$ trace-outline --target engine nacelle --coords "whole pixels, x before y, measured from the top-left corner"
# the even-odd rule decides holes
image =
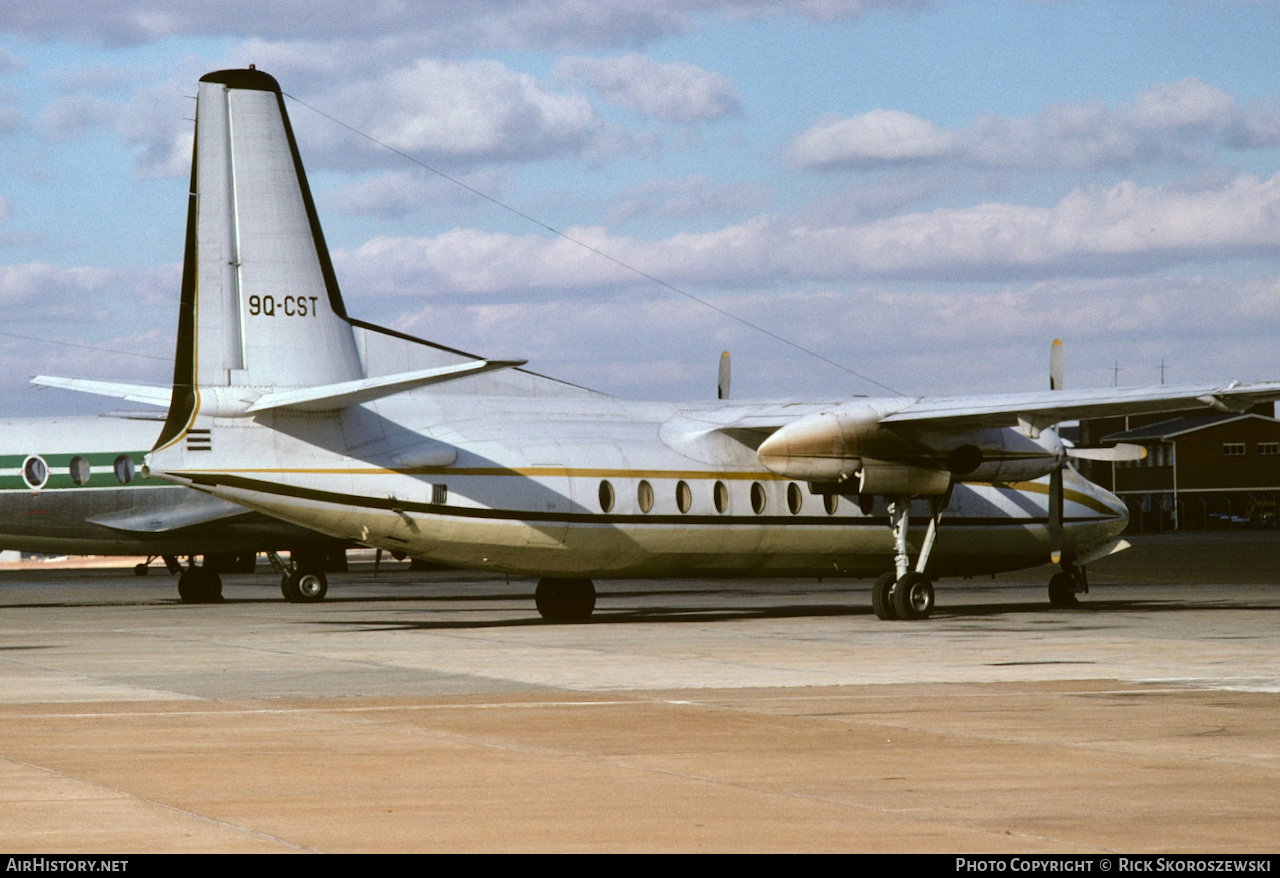
[[[1007,483],[1037,479],[1053,471],[1064,461],[1065,451],[1054,429],[1043,430],[1035,438],[1011,427],[953,432],[925,430],[906,424],[883,427],[879,422],[885,413],[865,404],[854,404],[804,417],[776,431],[758,447],[757,456],[762,465],[784,477],[820,484],[839,485],[842,492],[878,495],[943,495],[954,482],[990,482]]]

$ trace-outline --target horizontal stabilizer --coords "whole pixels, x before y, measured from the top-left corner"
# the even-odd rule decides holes
[[[433,384],[501,369],[516,367],[525,364],[526,360],[480,360],[473,362],[326,385],[265,394],[248,407],[247,414],[254,414],[277,409],[290,409],[300,411],[328,411],[358,404],[389,395]]]
[[[201,494],[193,491],[189,499],[176,506],[141,511],[129,510],[104,514],[86,519],[90,523],[129,533],[156,534],[232,519],[253,514],[251,510],[237,504]]]
[[[169,405],[172,394],[172,388],[88,379],[82,379],[40,375],[29,380],[32,385],[59,388],[165,407]]]

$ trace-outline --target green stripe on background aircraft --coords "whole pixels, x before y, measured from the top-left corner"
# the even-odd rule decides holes
[[[1128,517],[1123,502],[1065,466],[1069,456],[1125,453],[1065,449],[1054,426],[1065,419],[1199,407],[1236,410],[1280,396],[1280,383],[1082,390],[1046,392],[949,398],[857,398],[829,402],[626,402],[522,369],[523,362],[484,359],[347,316],[277,81],[252,68],[214,72],[200,79],[174,384],[167,421],[143,471],[335,537],[459,566],[540,577],[534,597],[540,614],[551,620],[586,619],[595,607],[594,577],[877,575],[871,602],[880,618],[923,619],[934,606],[933,576],[973,575],[1058,562],[1049,590],[1053,604],[1074,603],[1089,563],[1119,548]]]
[[[220,573],[250,571],[255,553],[290,548],[289,573],[285,575],[301,582],[295,601],[323,599],[326,584],[321,573],[341,552],[343,543],[218,498],[146,476],[141,471],[145,452],[154,444],[164,417],[160,411],[100,416],[0,420],[0,449],[22,449],[17,453],[0,454],[0,549],[44,553],[160,556],[172,572],[180,572],[178,590],[185,602],[215,601],[221,594]],[[177,557],[203,555],[204,565],[181,568]],[[168,392],[168,388],[152,388],[152,393]],[[135,397],[147,388],[134,387]]]

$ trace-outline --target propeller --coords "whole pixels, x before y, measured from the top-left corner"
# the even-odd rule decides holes
[[[1062,557],[1064,505],[1063,471],[1071,459],[1120,462],[1144,459],[1148,453],[1145,446],[1123,443],[1110,447],[1079,448],[1064,439],[1062,443],[1065,453],[1062,462],[1050,473],[1049,505],[1047,526],[1052,564],[1060,564]],[[1060,339],[1055,339],[1051,345],[1050,366],[1050,390],[1059,391],[1064,388],[1064,364],[1063,345]]]
[[[724,400],[729,399],[730,393],[730,379],[731,375],[730,362],[730,355],[728,351],[723,351],[720,357],[718,377],[718,399]]]

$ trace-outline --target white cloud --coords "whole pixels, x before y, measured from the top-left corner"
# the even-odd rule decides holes
[[[770,287],[806,281],[844,282],[875,278],[963,280],[1138,273],[1194,261],[1280,253],[1280,174],[1265,180],[1243,174],[1197,190],[1165,186],[1140,187],[1132,183],[1076,189],[1050,208],[997,202],[902,215],[861,223],[811,228],[800,218],[782,219],[763,214],[747,222],[702,233],[680,233],[655,242],[610,236],[602,229],[570,229],[566,233],[624,263],[674,284],[725,288],[744,284]],[[390,295],[398,291],[434,296],[529,298],[547,290],[630,290],[638,276],[565,239],[458,229],[430,238],[378,238],[340,255],[340,263],[367,287]]]
[[[896,162],[940,158],[951,152],[956,144],[954,136],[929,122],[901,111],[877,109],[849,118],[827,115],[795,138],[787,150],[789,161],[798,166],[822,166]]]
[[[316,101],[323,105],[351,108],[351,116],[343,120],[394,148],[419,155],[463,161],[535,161],[559,156],[588,154],[612,148],[610,133],[584,97],[558,94],[543,88],[532,76],[514,71],[495,61],[448,62],[422,59],[409,66],[396,69],[377,78],[342,86],[337,92]]]
[[[740,99],[732,83],[722,75],[683,62],[660,63],[647,56],[633,53],[619,58],[567,57],[556,62],[555,74],[559,77],[580,83],[595,93],[600,99],[617,104],[636,114],[681,123],[712,120],[741,111]]]
[[[858,16],[869,9],[913,9],[925,5],[923,0],[652,0],[641,4],[628,0],[491,0],[485,3],[461,3],[431,0],[408,3],[380,0],[355,7],[340,0],[225,0],[219,3],[191,0],[101,0],[89,5],[73,0],[46,0],[40,3],[0,3],[0,29],[29,39],[68,38],[103,44],[138,44],[178,36],[257,36],[278,40],[325,38],[338,32],[355,39],[375,39],[415,33],[422,49],[472,52],[478,49],[529,48],[557,50],[637,44],[693,29],[696,13],[719,13],[757,18],[791,15],[826,21]]]
[[[1280,146],[1280,102],[1272,100],[1242,104],[1229,94],[1192,78],[1157,85],[1138,94],[1128,103],[1111,109],[1099,102],[1051,105],[1033,117],[984,115],[959,131],[941,130],[928,121],[900,111],[876,109],[847,119],[828,115],[794,138],[786,153],[793,164],[803,167],[836,167],[925,160],[981,167],[1068,169],[1128,168],[1142,165],[1194,159],[1213,149],[1242,149]]]

